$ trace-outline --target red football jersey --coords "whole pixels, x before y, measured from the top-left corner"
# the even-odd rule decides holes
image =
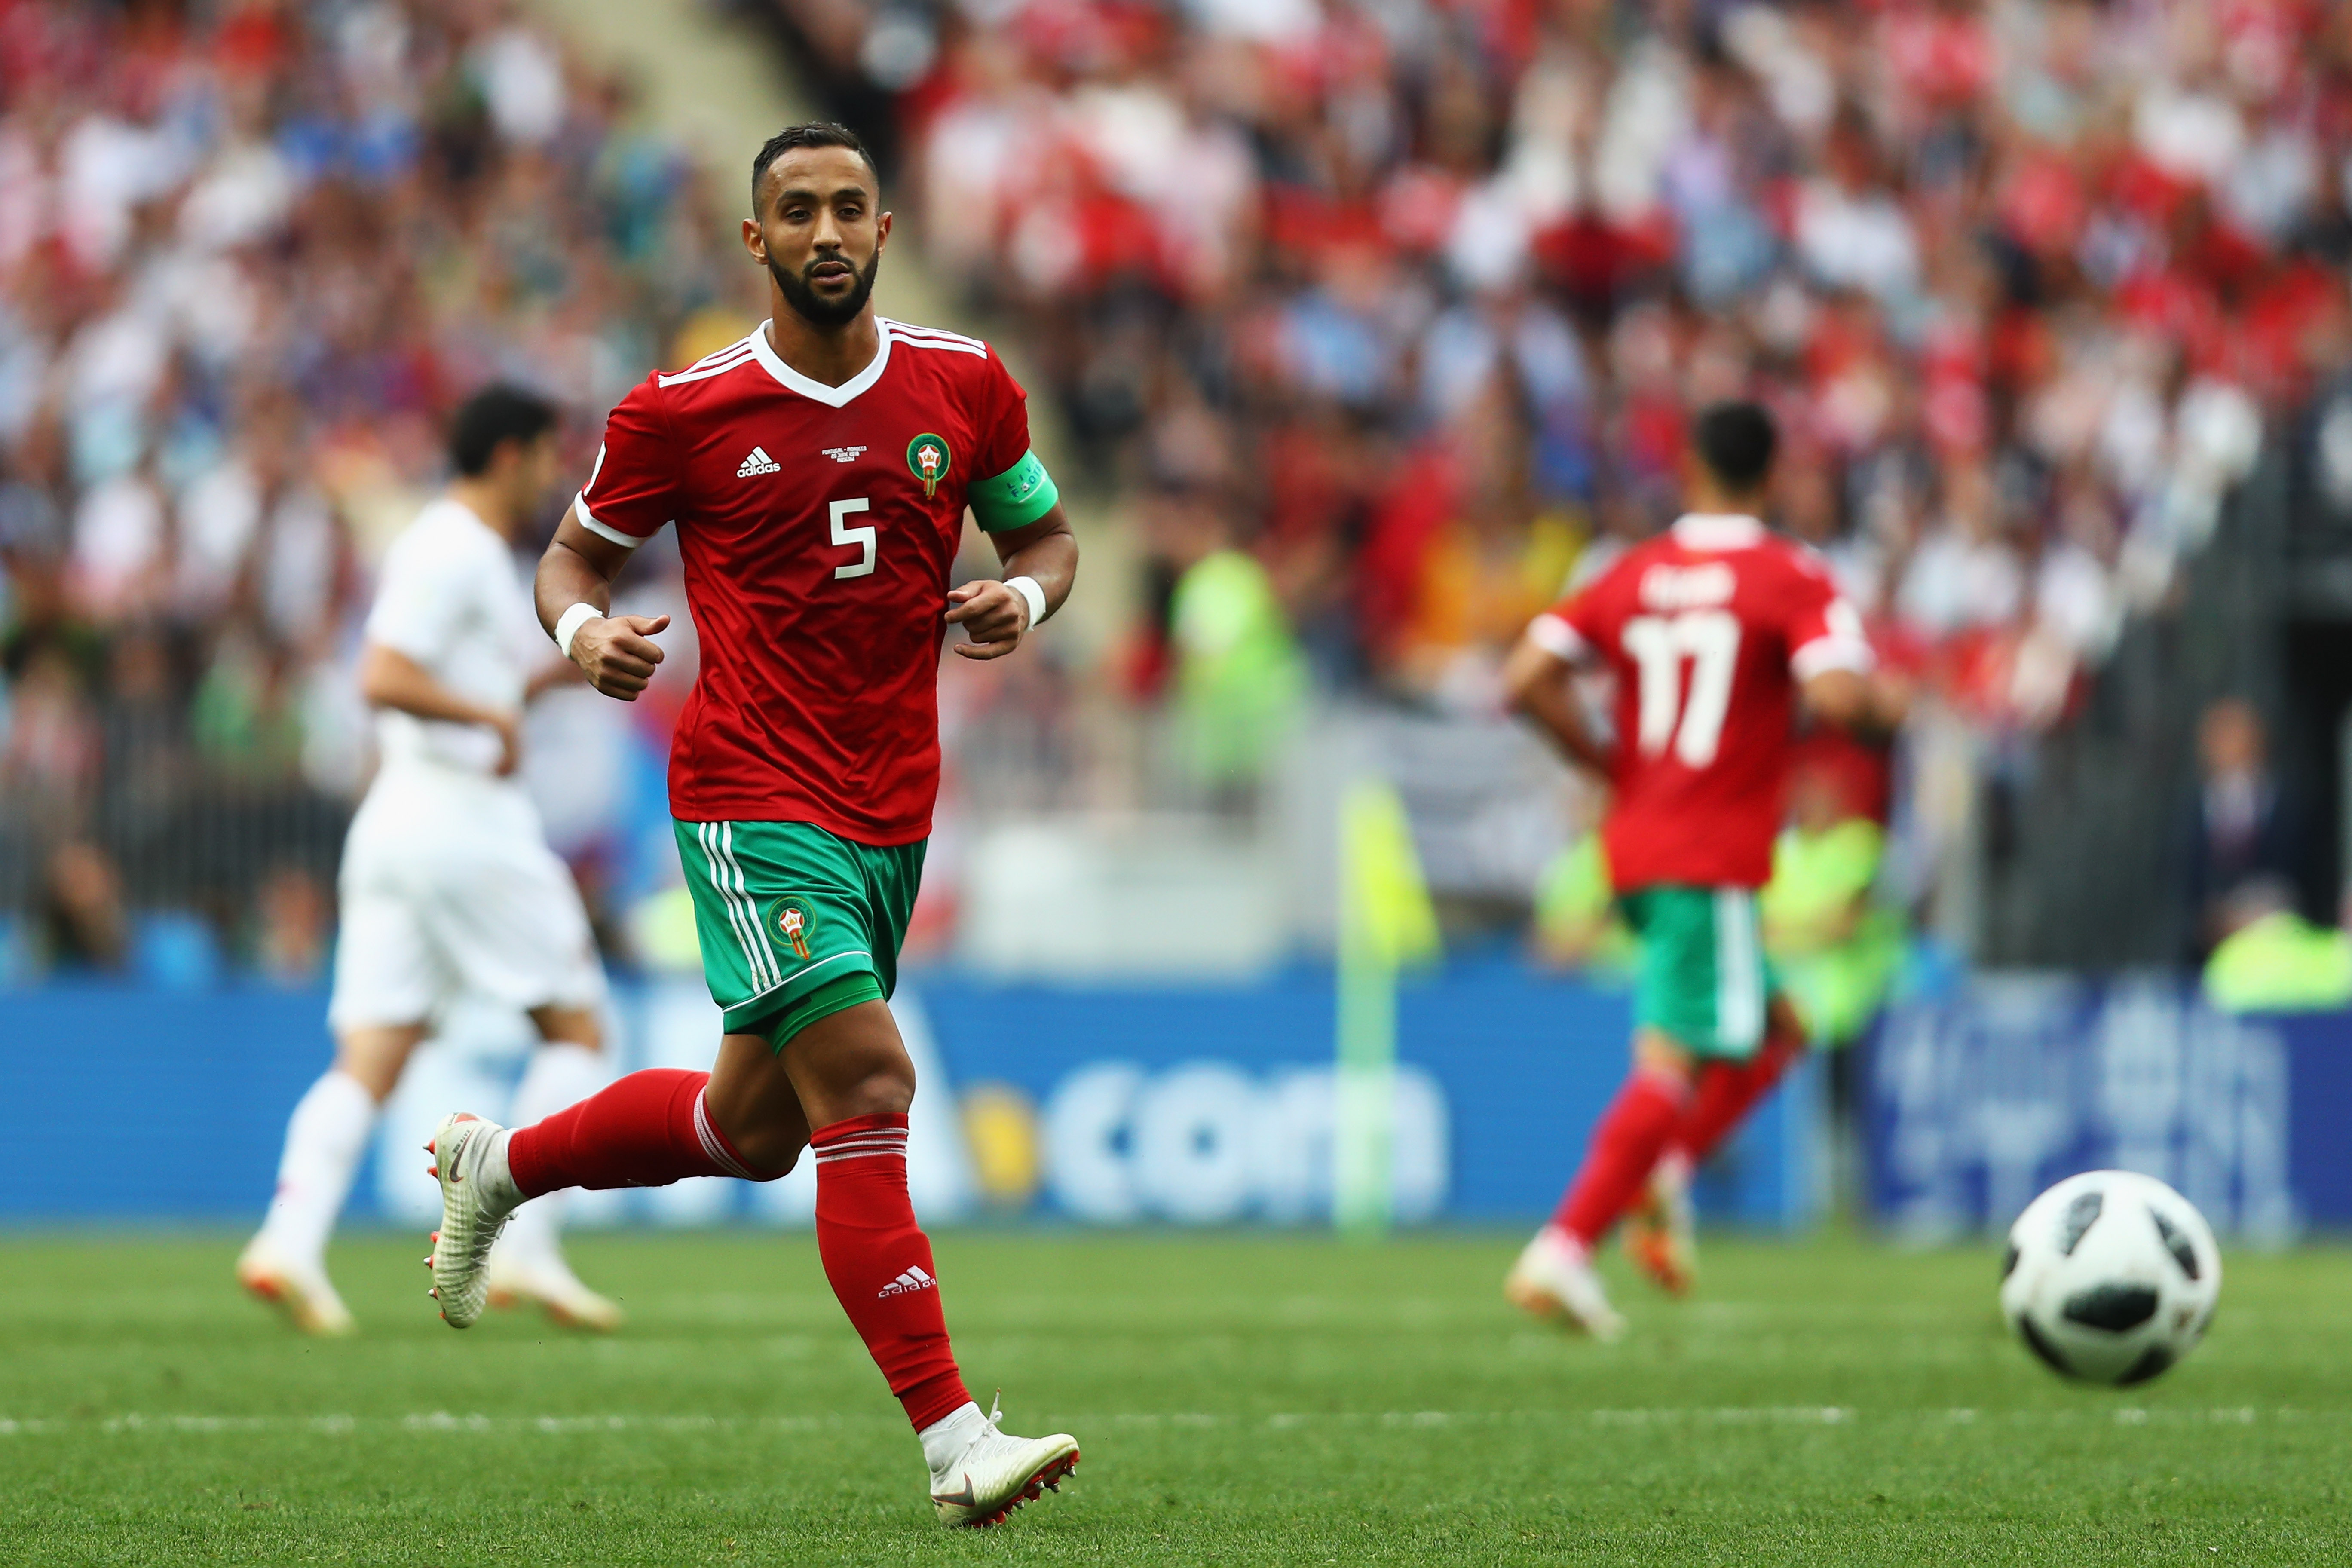
[[[1859,616],[1840,595],[1824,563],[1804,546],[1772,533],[1753,518],[1694,515],[1626,553],[1593,582],[1536,620],[1529,634],[1562,658],[1603,658],[1617,675],[1613,800],[1601,833],[1614,883],[1621,892],[1655,885],[1760,887],[1769,877],[1773,841],[1781,824],[1797,682],[1832,668],[1868,668],[1871,656]]]
[[[700,672],[677,728],[668,773],[672,813],[682,821],[802,821],[874,847],[912,843],[929,835],[940,771],[936,684],[950,566],[960,542],[969,484],[1011,471],[1030,451],[1024,392],[982,341],[884,320],[876,359],[852,381],[833,388],[795,373],[770,347],[764,327],[684,371],[649,375],[611,412],[597,464],[576,505],[583,525],[605,538],[633,547],[675,521],[700,650]]]

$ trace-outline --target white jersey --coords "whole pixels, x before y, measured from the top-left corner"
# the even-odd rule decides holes
[[[415,661],[447,689],[486,707],[519,712],[531,668],[553,658],[508,543],[465,504],[444,497],[427,506],[387,551],[364,637]],[[422,766],[490,777],[501,755],[498,734],[488,727],[424,719],[384,709],[376,716],[382,773],[404,773]]]
[[[551,1004],[594,1007],[605,992],[588,919],[570,872],[548,847],[538,813],[516,777],[499,777],[499,737],[487,726],[425,721],[391,710],[379,711],[380,771],[351,824],[338,884],[342,911],[330,1018],[338,1028],[425,1022],[463,993],[523,1010]],[[445,498],[425,508],[387,551],[365,638],[407,656],[446,688],[487,708],[520,710],[531,668],[554,658],[507,542],[463,504]]]

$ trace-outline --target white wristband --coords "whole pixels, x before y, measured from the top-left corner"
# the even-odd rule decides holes
[[[572,643],[579,628],[588,621],[604,617],[606,613],[584,602],[576,603],[565,610],[554,627],[553,637],[560,649],[567,659],[571,658]]]
[[[1007,581],[1005,585],[1021,595],[1026,603],[1030,611],[1028,626],[1033,629],[1045,619],[1048,613],[1045,592],[1040,584],[1033,578],[1024,575]]]

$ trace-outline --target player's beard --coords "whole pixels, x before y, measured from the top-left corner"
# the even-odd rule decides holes
[[[855,320],[866,306],[878,272],[880,252],[878,248],[863,270],[851,268],[856,279],[853,289],[837,300],[830,300],[815,292],[807,272],[821,263],[843,258],[821,256],[812,259],[801,274],[789,273],[771,258],[766,266],[786,303],[810,325],[828,329],[841,327]]]

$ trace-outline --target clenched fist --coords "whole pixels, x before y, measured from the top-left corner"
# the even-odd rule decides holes
[[[670,616],[614,616],[584,621],[572,635],[570,657],[598,692],[630,702],[646,687],[655,669],[664,659],[664,651],[649,639],[668,627]]]

